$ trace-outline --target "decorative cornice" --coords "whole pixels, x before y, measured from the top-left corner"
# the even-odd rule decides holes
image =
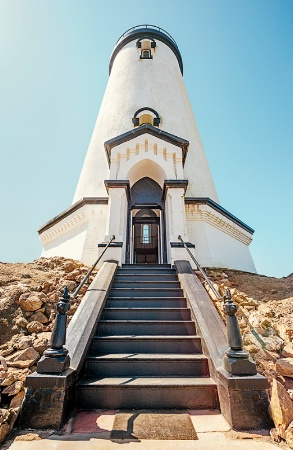
[[[110,167],[111,159],[111,149],[123,143],[131,140],[146,133],[156,137],[172,144],[182,149],[182,163],[184,167],[187,154],[189,143],[190,142],[175,135],[169,133],[160,129],[149,124],[145,124],[127,132],[117,136],[105,142],[104,145],[109,165]]]
[[[39,229],[38,228],[38,233],[40,234],[47,230],[68,216],[82,207],[82,206],[90,204],[100,204],[107,205],[108,203],[108,198],[106,197],[85,197],[75,203],[67,209],[46,223]]]
[[[109,194],[109,188],[124,188],[127,196],[128,201],[130,201],[131,198],[130,193],[130,184],[129,180],[105,180],[104,183],[107,191]]]
[[[233,215],[217,203],[211,199],[210,198],[202,197],[185,197],[185,204],[207,205],[236,224],[252,235],[254,233],[254,229],[253,229]]]
[[[165,201],[167,193],[168,188],[183,188],[185,194],[188,184],[188,180],[164,180],[163,194],[162,197],[163,201]]]

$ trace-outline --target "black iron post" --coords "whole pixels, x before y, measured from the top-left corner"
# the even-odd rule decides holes
[[[236,314],[238,308],[236,304],[233,302],[230,290],[226,289],[223,308],[227,318],[227,334],[229,347],[225,353],[224,360],[224,368],[233,375],[255,375],[257,372],[255,363],[250,358],[249,352],[244,349],[238,321]]]
[[[66,339],[67,312],[70,308],[69,302],[70,296],[66,286],[61,297],[56,306],[57,313],[51,338],[51,347],[45,351],[43,357],[39,361],[37,367],[37,373],[61,373],[69,367],[70,359],[68,355],[68,350],[64,347]]]

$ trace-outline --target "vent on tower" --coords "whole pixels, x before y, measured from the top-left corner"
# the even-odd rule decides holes
[[[149,124],[153,126],[158,127],[160,123],[160,118],[158,113],[154,109],[147,107],[145,107],[140,109],[135,113],[133,119],[132,117],[132,121],[135,127],[140,126],[145,124]]]

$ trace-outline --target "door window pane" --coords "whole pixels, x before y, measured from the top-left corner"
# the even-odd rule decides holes
[[[142,228],[142,238],[143,238],[142,240],[144,244],[147,244],[151,242],[150,239],[151,235],[150,237],[150,225],[146,224],[144,224]]]

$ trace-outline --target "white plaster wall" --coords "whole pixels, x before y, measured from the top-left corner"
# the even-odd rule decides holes
[[[103,181],[109,177],[109,169],[104,148],[104,142],[134,128],[131,118],[138,109],[147,106],[157,110],[161,118],[160,128],[168,132],[188,140],[190,144],[183,177],[189,180],[186,196],[198,196],[209,197],[218,202],[217,196],[196,125],[177,59],[171,49],[161,41],[157,40],[157,46],[153,51],[153,60],[140,60],[140,50],[136,48],[136,39],[126,45],[116,56],[92,137],[83,167],[73,202],[77,201],[83,197],[100,196],[107,196]]]
[[[44,247],[42,254],[43,257],[62,256],[79,260],[88,265],[92,264],[98,258],[98,244],[104,241],[106,229],[107,211],[108,205],[85,205],[79,209],[60,221],[49,229],[39,235]]]

